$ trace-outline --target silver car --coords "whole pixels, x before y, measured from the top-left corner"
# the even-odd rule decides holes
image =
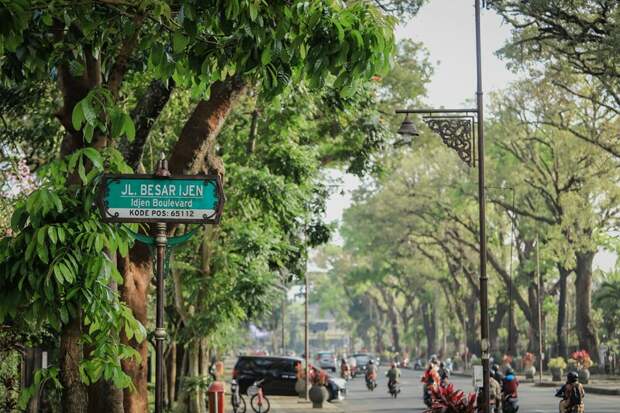
[[[325,352],[317,352],[316,359],[321,369],[331,370],[332,372],[336,372],[337,368],[337,363],[335,353],[327,351]]]

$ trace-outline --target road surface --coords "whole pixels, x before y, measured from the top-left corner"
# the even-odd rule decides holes
[[[385,369],[381,368],[379,373],[378,386],[373,392],[367,391],[363,377],[359,377],[349,382],[346,400],[341,403],[343,410],[348,413],[371,413],[375,412],[390,413],[421,412],[425,410],[422,398],[422,389],[420,381],[421,371],[402,370],[402,391],[396,400],[392,399],[387,391],[387,380],[385,376]],[[536,387],[528,383],[524,383],[519,386],[520,406],[519,413],[557,413],[559,399],[554,397],[555,388]],[[620,396],[609,396],[589,394],[586,397],[586,413],[620,413]],[[472,390],[471,378],[453,377],[451,381],[459,388],[468,392]]]

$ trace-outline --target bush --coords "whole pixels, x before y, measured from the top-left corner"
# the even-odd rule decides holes
[[[563,357],[557,357],[549,360],[548,365],[549,369],[559,369],[564,370],[567,366],[567,364]]]

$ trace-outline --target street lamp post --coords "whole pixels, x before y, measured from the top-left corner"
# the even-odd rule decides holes
[[[309,288],[308,275],[306,272],[305,277],[305,292],[304,315],[305,320],[304,327],[304,339],[305,355],[304,353],[305,361],[305,400],[308,400],[309,396],[309,365],[309,331],[308,308]]]
[[[398,132],[403,135],[415,136],[419,135],[412,121],[408,119],[409,114],[422,114],[425,122],[432,131],[439,134],[445,144],[455,150],[461,159],[471,167],[476,164],[474,144],[477,140],[478,189],[479,216],[480,294],[481,338],[481,356],[483,371],[483,381],[481,411],[485,413],[489,413],[489,385],[490,381],[489,362],[489,329],[488,306],[488,281],[486,269],[487,254],[486,247],[485,184],[484,155],[483,101],[482,82],[480,19],[480,0],[475,0],[476,73],[477,84],[476,95],[476,109],[455,109],[397,110],[396,113],[403,113],[407,115]]]

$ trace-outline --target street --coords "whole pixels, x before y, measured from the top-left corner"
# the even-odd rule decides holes
[[[392,413],[418,411],[423,411],[425,407],[422,398],[422,389],[420,381],[421,371],[401,370],[402,376],[402,383],[401,392],[396,400],[392,399],[387,392],[387,382],[385,378],[385,368],[380,368],[378,386],[373,393],[366,389],[364,379],[359,377],[349,382],[347,399],[342,403],[343,410],[348,413],[360,412],[375,412]],[[557,413],[559,399],[554,397],[554,388],[534,387],[532,383],[524,383],[519,386],[520,413]],[[586,397],[586,413],[615,413],[619,412],[620,397],[589,394]],[[451,381],[459,388],[468,392],[472,390],[471,379],[462,377],[453,377]]]

